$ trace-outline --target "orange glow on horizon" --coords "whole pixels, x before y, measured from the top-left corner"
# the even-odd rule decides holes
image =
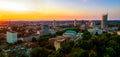
[[[89,16],[88,16],[82,12],[79,12],[82,14],[76,14],[72,12],[68,12],[64,10],[65,11],[60,10],[62,11],[57,11],[57,10],[53,12],[54,11],[50,12],[52,11],[44,11],[40,12],[36,11],[24,12],[19,12],[9,11],[5,11],[1,10],[0,13],[1,11],[0,20],[1,21],[6,21],[10,19],[13,21],[17,21],[21,20],[26,21],[31,20],[29,21],[34,20],[55,20],[53,19],[60,20],[72,20],[76,19],[81,20],[93,19],[94,18],[93,17]],[[99,18],[98,17],[94,17],[95,18]]]
[[[41,20],[55,20],[53,19],[58,20],[75,20],[73,19],[82,20],[101,20],[102,18],[102,14],[104,14],[108,13],[109,17],[108,15],[108,20],[119,20],[120,18],[120,9],[119,5],[120,3],[119,3],[120,1],[116,0],[107,1],[101,0],[0,0],[0,21],[5,21],[9,20],[16,21],[22,20],[29,21],[30,19],[30,21],[34,20],[32,21]]]

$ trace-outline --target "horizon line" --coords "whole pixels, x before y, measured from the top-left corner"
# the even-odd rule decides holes
[[[54,21],[52,20],[0,20],[1,21]],[[79,21],[102,21],[100,20],[76,20]],[[75,21],[73,20],[55,20],[58,21]],[[120,20],[107,20],[110,21],[120,21]]]

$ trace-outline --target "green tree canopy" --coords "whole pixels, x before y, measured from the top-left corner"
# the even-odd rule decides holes
[[[31,56],[32,57],[48,57],[49,52],[43,48],[39,47],[35,48],[33,51],[32,49]]]
[[[37,40],[34,36],[32,39],[32,42],[36,42]]]
[[[107,49],[106,47],[106,51],[109,56],[110,54],[110,57],[114,57],[116,53],[114,49],[112,47],[108,47]]]

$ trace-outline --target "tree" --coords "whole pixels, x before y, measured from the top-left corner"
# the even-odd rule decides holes
[[[86,39],[87,40],[91,38],[91,36],[90,31],[89,33],[86,29],[83,33],[83,39]]]
[[[55,50],[55,47],[49,44],[45,46],[47,47],[46,48],[51,50]]]
[[[115,47],[114,45],[114,49],[116,52],[116,56],[120,57],[120,45],[116,45]]]
[[[73,52],[66,57],[89,57],[89,54],[87,50],[81,51],[82,50],[78,50],[74,52]]]
[[[31,54],[31,57],[48,57],[49,52],[43,48],[39,47],[38,47],[33,50],[32,51],[30,54]]]
[[[109,33],[105,33],[105,36],[108,38],[110,38],[111,34]]]
[[[114,57],[116,53],[114,49],[112,47],[108,47],[107,49],[106,47],[106,52],[109,56],[110,54],[110,57]]]
[[[104,39],[107,39],[103,37],[104,38],[100,39],[102,37],[100,36],[93,35],[91,38],[92,42],[93,43],[91,43],[94,48],[93,48],[96,52],[97,56],[102,57],[104,56],[105,48],[105,43]]]
[[[119,25],[118,30],[120,30],[120,26]]]
[[[1,47],[0,49],[0,53],[2,51]]]
[[[60,49],[63,53],[67,54],[71,52],[71,48],[70,45],[67,45],[65,46]]]
[[[91,40],[92,40],[92,44],[95,46],[99,46],[99,37],[95,35],[92,35]]]
[[[90,57],[97,57],[97,55],[95,54],[91,54]]]
[[[106,54],[105,57],[110,57],[110,55]]]
[[[73,47],[75,43],[74,42],[72,39],[69,43],[70,47]]]
[[[117,45],[117,42],[113,40],[110,40],[108,43],[109,48],[110,47],[114,47],[113,48]]]
[[[91,48],[88,42],[86,41],[88,40],[81,40],[78,42],[78,46],[79,46],[84,49],[87,50]]]
[[[0,47],[0,57],[6,57],[5,54],[5,53]]]
[[[116,35],[112,38],[114,38],[116,42],[120,44],[120,35]]]
[[[36,42],[37,41],[35,37],[33,37],[32,40],[32,42]]]
[[[19,44],[23,42],[22,40],[18,40],[17,44],[18,43]]]
[[[62,53],[62,49],[60,49],[56,51],[51,54],[50,53],[48,57],[65,57],[63,51]]]
[[[64,31],[60,31],[56,32],[57,35],[61,35],[67,30],[62,30]]]
[[[80,53],[78,52],[73,52],[73,53],[68,55],[68,57],[80,57]]]
[[[89,55],[88,51],[83,51],[80,55],[79,57],[89,57]]]
[[[100,46],[105,46],[103,45],[107,46],[107,42],[109,41],[109,38],[104,34],[99,36],[98,35]]]
[[[28,57],[28,55],[26,54],[20,54],[20,56],[18,57]]]

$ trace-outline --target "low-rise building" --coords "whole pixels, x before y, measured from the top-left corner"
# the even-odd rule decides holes
[[[62,35],[65,37],[69,37],[73,40],[76,38],[77,32],[72,30],[68,30]]]
[[[56,34],[57,30],[53,29],[50,29],[50,33],[52,34]]]
[[[120,35],[120,31],[117,31],[117,35]]]
[[[77,33],[75,41],[83,38],[83,35],[82,37],[83,33]]]
[[[59,36],[55,38],[50,38],[48,41],[50,45],[55,47],[56,51],[57,50],[63,46],[67,43],[69,42],[70,38],[68,37]]]
[[[66,44],[65,38],[60,38],[58,39],[54,42],[54,46],[56,50],[57,50]]]
[[[103,34],[103,31],[101,29],[95,28],[91,28],[93,29],[88,29],[88,32],[90,32],[90,34],[96,34],[97,33],[99,35]]]

